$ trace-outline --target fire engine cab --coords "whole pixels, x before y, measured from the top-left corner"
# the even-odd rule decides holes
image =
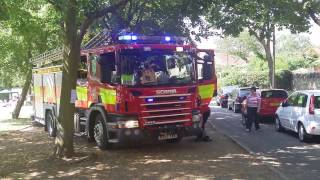
[[[214,63],[214,51],[198,49],[192,45],[186,43],[185,38],[168,36],[143,36],[130,34],[103,41],[90,41],[86,47],[81,51],[80,67],[78,71],[77,87],[74,91],[76,112],[74,116],[74,134],[83,135],[96,142],[99,148],[106,149],[116,144],[121,144],[146,140],[156,140],[174,142],[178,142],[185,136],[195,136],[202,132],[202,120],[210,116],[210,110],[208,106],[212,97],[216,94],[217,86]],[[56,120],[59,114],[59,108],[62,73],[61,69],[62,55],[62,50],[58,49],[46,53],[32,59],[35,65],[33,70],[34,100],[34,120],[43,124],[51,137],[56,135]]]

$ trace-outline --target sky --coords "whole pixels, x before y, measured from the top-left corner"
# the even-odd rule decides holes
[[[305,36],[309,36],[312,44],[319,47],[320,45],[320,27],[317,25],[312,21],[312,26],[310,30],[310,33],[300,33],[300,34]],[[198,43],[198,48],[211,49],[216,49],[215,38],[216,37],[211,37],[207,39],[202,39],[202,42],[200,43]],[[285,33],[291,33],[287,30],[283,30],[285,31],[280,32],[280,34]]]

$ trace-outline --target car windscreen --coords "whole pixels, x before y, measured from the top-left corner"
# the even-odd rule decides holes
[[[241,97],[248,96],[250,93],[250,89],[240,89],[239,96]]]
[[[320,109],[320,96],[315,96],[315,109]]]
[[[287,92],[282,90],[272,90],[268,91],[262,91],[261,94],[261,98],[287,98],[288,96]]]

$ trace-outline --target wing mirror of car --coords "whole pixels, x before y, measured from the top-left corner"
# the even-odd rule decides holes
[[[286,101],[282,102],[281,106],[284,107],[288,107],[289,105],[290,104]]]

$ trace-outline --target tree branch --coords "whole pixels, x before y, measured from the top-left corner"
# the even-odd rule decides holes
[[[317,17],[315,12],[313,11],[311,7],[308,7],[307,9],[308,13],[314,22],[319,26],[320,26],[320,18]]]
[[[104,16],[108,13],[114,12],[119,8],[122,6],[125,6],[128,2],[130,0],[123,0],[118,3],[113,5],[111,5],[100,10],[89,13],[88,13],[86,18],[82,24],[81,25],[79,35],[79,40],[81,41],[86,33],[86,32],[89,27],[95,20],[100,18]]]

